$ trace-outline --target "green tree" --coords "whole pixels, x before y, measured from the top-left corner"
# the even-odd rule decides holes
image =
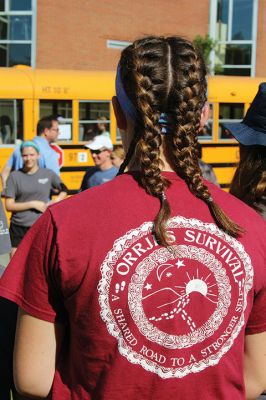
[[[193,41],[193,42],[196,47],[201,53],[205,62],[208,72],[209,73],[211,73],[210,66],[210,54],[213,49],[215,49],[216,45],[216,41],[209,36],[207,33],[204,37],[198,34],[199,35],[196,35]]]

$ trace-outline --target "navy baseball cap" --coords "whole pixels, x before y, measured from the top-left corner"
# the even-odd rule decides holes
[[[259,85],[259,89],[248,110],[242,122],[240,123],[224,123],[224,126],[229,130],[239,143],[246,146],[251,145],[259,145],[266,146],[266,82],[264,82]]]

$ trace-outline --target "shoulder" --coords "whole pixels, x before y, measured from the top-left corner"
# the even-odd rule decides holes
[[[85,177],[88,178],[96,173],[100,171],[100,169],[99,168],[95,166],[96,167],[91,167],[87,169],[85,173]]]
[[[56,217],[60,218],[69,213],[74,216],[76,215],[80,219],[82,214],[86,214],[86,217],[95,216],[95,211],[101,209],[106,211],[103,212],[107,213],[109,208],[113,210],[123,203],[124,206],[128,198],[130,202],[134,201],[134,193],[135,191],[139,192],[138,184],[135,181],[133,177],[125,174],[115,178],[112,180],[103,184],[89,189],[74,195],[66,199],[65,200],[50,207],[52,214]],[[144,196],[146,195],[142,189]],[[99,171],[97,167],[96,172]],[[105,200],[108,199],[108,202]]]
[[[266,223],[258,212],[234,196],[220,189],[212,184],[208,183],[211,192],[214,199],[221,208],[226,212],[229,217],[243,227],[247,232],[256,234],[257,237],[258,232],[265,231],[266,227]]]
[[[14,179],[19,179],[23,177],[24,175],[25,177],[25,171],[24,173],[23,169],[17,169],[19,170],[15,170],[10,173],[10,176]]]
[[[45,139],[40,136],[37,136],[33,138],[33,140],[37,145],[41,147],[43,145],[48,144],[48,143]]]
[[[53,177],[55,175],[57,176],[54,171],[48,168],[39,168],[38,173],[38,174],[46,177]]]
[[[50,146],[47,140],[42,137],[38,136],[37,136],[32,140],[39,146],[41,153],[45,152],[45,153],[49,152],[53,152],[55,153],[51,147]]]
[[[17,146],[16,146],[12,154],[11,153],[11,157],[14,159],[15,158],[21,157],[20,145],[19,145]]]
[[[110,170],[112,173],[117,174],[118,172],[118,167],[117,169],[114,165]]]

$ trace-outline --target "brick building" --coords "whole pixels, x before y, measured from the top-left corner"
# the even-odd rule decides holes
[[[175,34],[185,36],[192,39],[198,34],[204,37],[207,32],[217,42],[216,49],[211,56],[212,68],[215,73],[234,75],[265,75],[266,53],[266,0],[260,0],[194,0],[137,0],[133,2],[129,0],[67,0],[1,0],[0,5],[0,65],[5,66],[20,63],[39,68],[77,69],[84,70],[111,70],[115,69],[121,48],[128,42],[147,34],[160,34],[164,35]]]

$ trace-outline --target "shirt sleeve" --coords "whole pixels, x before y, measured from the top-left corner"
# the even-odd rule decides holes
[[[59,176],[60,174],[60,170],[58,161],[57,154],[52,148],[50,154],[47,154],[46,158],[45,156],[45,168],[51,169],[55,174]]]
[[[17,193],[17,187],[16,182],[14,178],[14,174],[12,172],[7,179],[6,187],[4,191],[4,196],[10,198],[14,198],[15,200]]]
[[[55,188],[61,190],[62,181],[61,181],[60,177],[53,172],[52,174],[51,181],[53,188]]]
[[[23,162],[21,156],[20,149],[20,145],[16,147],[15,148],[15,149],[9,158],[6,164],[7,165],[13,170],[17,169],[22,168]]]
[[[60,287],[60,273],[57,253],[56,236],[56,230],[49,209],[36,222],[24,238],[4,273],[0,281],[0,295],[16,303],[23,309],[31,315],[35,317],[52,323],[65,321],[65,314]]]
[[[263,287],[255,296],[254,301],[251,313],[248,320],[246,328],[246,334],[254,334],[261,333],[266,331],[266,287]]]
[[[86,189],[90,188],[89,180],[93,174],[97,171],[97,168],[93,167],[89,167],[86,172],[83,178],[79,192],[87,190]]]
[[[12,169],[13,169],[14,161],[14,152],[13,152],[8,160],[6,164],[8,166]]]
[[[6,165],[7,165],[13,170],[17,169],[21,166],[17,165],[18,164],[20,160],[19,161],[20,155],[20,146],[17,146],[14,150],[9,159],[8,160]]]

